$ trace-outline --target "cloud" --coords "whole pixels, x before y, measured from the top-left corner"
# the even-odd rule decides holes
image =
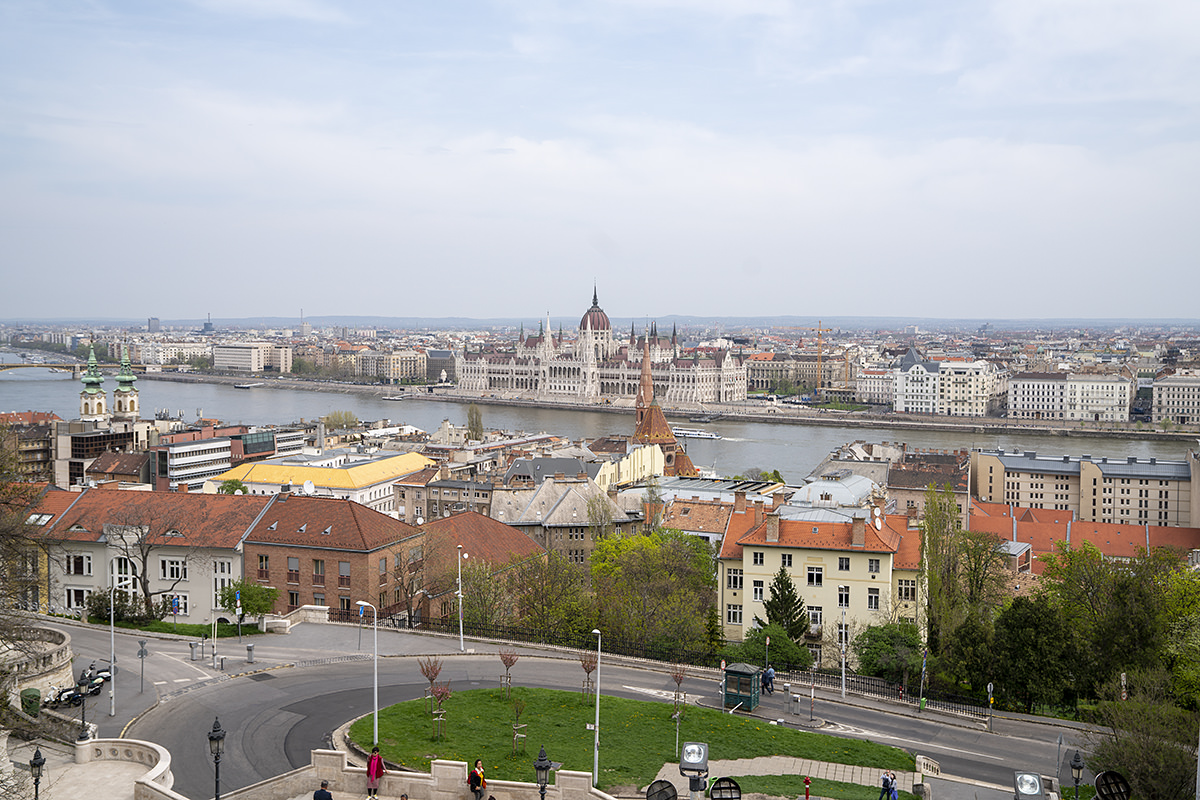
[[[187,0],[192,4],[210,12],[257,19],[291,19],[322,23],[347,23],[351,18],[333,4],[319,0]]]

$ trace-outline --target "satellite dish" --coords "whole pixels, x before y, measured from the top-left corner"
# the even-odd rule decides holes
[[[874,516],[877,517],[881,516],[881,509],[878,506],[874,507],[873,512]]]
[[[239,496],[244,495],[245,493],[242,489],[238,489],[234,491],[234,495]]]
[[[312,480],[305,480],[303,487],[303,493],[310,496],[314,494],[315,486]]]
[[[419,516],[417,516],[415,521],[417,525],[423,525],[424,521],[423,517]]]

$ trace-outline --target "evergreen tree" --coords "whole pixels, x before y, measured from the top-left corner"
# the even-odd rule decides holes
[[[810,622],[806,606],[786,568],[781,566],[768,588],[768,595],[764,603],[764,611],[767,618],[765,622],[756,616],[754,622],[761,627],[771,624],[778,625],[785,630],[793,641],[799,641],[809,629]]]

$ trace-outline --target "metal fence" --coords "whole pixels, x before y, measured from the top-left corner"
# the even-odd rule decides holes
[[[902,685],[879,678],[859,675],[847,672],[845,678],[846,693],[860,696],[873,697],[916,706],[920,706],[921,698],[904,692]],[[987,719],[989,709],[972,698],[927,690],[924,699],[925,708],[977,719]],[[809,671],[780,672],[776,677],[776,683],[791,683],[793,694],[803,687],[814,685],[823,689],[840,691],[842,686],[842,676],[840,672]]]

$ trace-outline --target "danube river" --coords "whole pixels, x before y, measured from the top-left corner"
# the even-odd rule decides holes
[[[807,475],[833,448],[851,441],[907,441],[911,447],[930,449],[1008,448],[1058,455],[1087,453],[1095,456],[1182,459],[1195,442],[1116,438],[1072,438],[1016,432],[995,434],[951,431],[895,430],[886,427],[864,428],[720,420],[702,426],[724,437],[719,440],[683,440],[694,463],[723,475],[736,475],[753,468],[778,469],[788,481],[796,482]],[[364,420],[388,419],[394,424],[409,424],[431,432],[446,418],[456,425],[466,424],[466,406],[455,402],[415,399],[394,402],[357,394],[270,388],[237,389],[229,385],[180,383],[160,380],[138,380],[143,417],[163,408],[191,422],[201,416],[235,423],[280,425],[317,418],[334,410],[348,410]],[[491,405],[482,407],[484,427],[531,433],[547,432],[575,439],[633,433],[633,415]],[[0,371],[0,411],[52,411],[67,420],[78,417],[80,383],[67,374],[38,369]],[[103,388],[111,392],[116,380],[107,375]],[[0,352],[0,360],[14,361],[13,355]]]

